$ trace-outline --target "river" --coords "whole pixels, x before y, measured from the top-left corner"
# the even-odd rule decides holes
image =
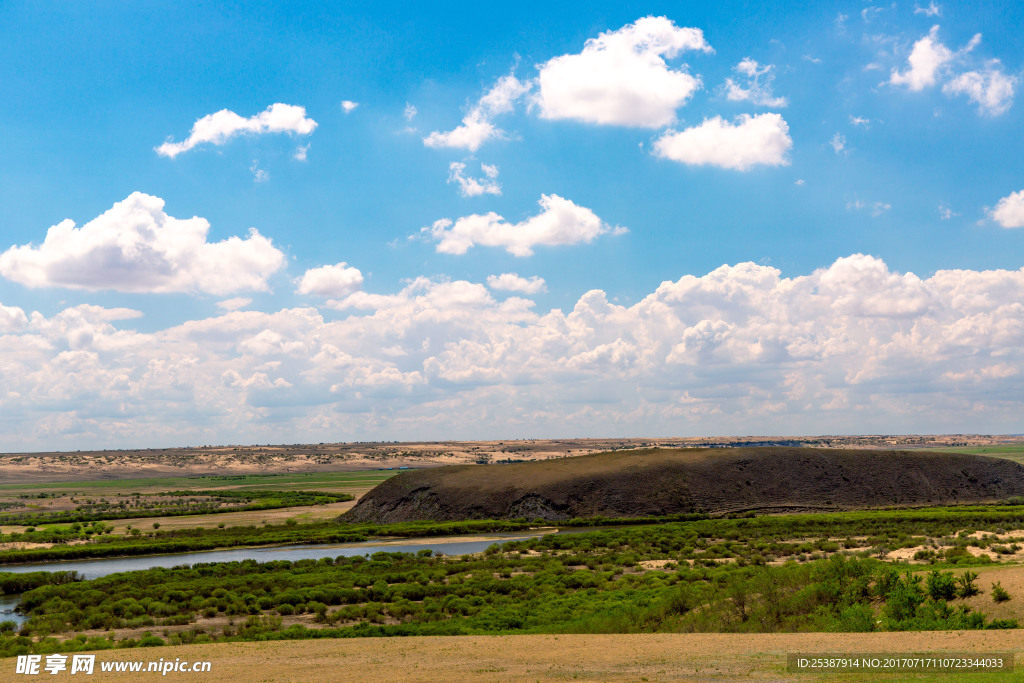
[[[423,549],[431,549],[435,554],[460,555],[481,552],[495,543],[536,538],[549,533],[560,533],[555,529],[515,533],[489,534],[439,538],[434,540],[414,539],[379,540],[356,543],[255,547],[147,556],[47,562],[34,564],[0,565],[0,572],[76,571],[86,579],[93,579],[119,572],[143,570],[158,567],[167,568],[201,563],[238,561],[253,559],[259,562],[282,560],[320,559],[326,557],[368,555],[378,552],[417,552]],[[25,622],[25,617],[13,611],[21,595],[0,596],[0,621],[12,620],[19,624]]]

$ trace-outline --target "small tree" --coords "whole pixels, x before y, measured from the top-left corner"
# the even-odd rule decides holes
[[[934,600],[951,600],[955,598],[957,593],[957,587],[955,578],[951,572],[947,572],[931,571],[927,577],[926,584],[927,591],[930,597]]]
[[[1001,586],[1001,582],[996,581],[992,586],[991,594],[993,599],[996,603],[1000,603],[1005,602],[1011,599],[1011,597],[1007,591]]]
[[[963,598],[971,597],[976,595],[980,592],[976,584],[978,574],[967,570],[964,574],[956,579],[957,589],[957,596]]]

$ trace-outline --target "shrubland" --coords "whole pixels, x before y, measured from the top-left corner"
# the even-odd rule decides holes
[[[769,632],[786,631],[848,631],[1013,628],[1017,622],[991,619],[961,601],[980,591],[973,567],[994,561],[968,552],[971,545],[997,545],[998,534],[1024,527],[1024,507],[1008,505],[730,518],[571,520],[577,531],[495,545],[480,555],[434,556],[429,550],[316,560],[214,563],[116,574],[89,581],[43,581],[23,592],[19,608],[29,619],[21,629],[0,632],[0,654],[216,641],[335,637],[523,633],[599,633],[681,631]],[[312,524],[258,529],[264,539],[363,538],[386,535],[419,536],[524,529],[536,522],[517,520],[387,525]],[[894,548],[934,547],[928,566],[878,560]],[[155,544],[188,538],[159,532],[147,540]]]

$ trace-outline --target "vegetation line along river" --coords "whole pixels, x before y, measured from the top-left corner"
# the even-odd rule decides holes
[[[391,541],[376,540],[359,543],[331,544],[310,544],[245,548],[148,556],[48,562],[0,567],[0,571],[19,573],[41,571],[76,571],[88,580],[119,572],[143,570],[159,567],[167,568],[200,563],[241,561],[251,559],[261,562],[284,560],[291,561],[343,556],[368,555],[378,552],[417,552],[428,548],[436,554],[459,555],[482,552],[495,543],[536,538],[545,534],[536,530],[527,533],[498,535],[492,534],[474,535],[458,541],[443,539],[432,541],[425,539],[411,543],[406,539]],[[19,624],[26,619],[13,611],[21,596],[17,595],[0,596],[0,621],[12,620]]]

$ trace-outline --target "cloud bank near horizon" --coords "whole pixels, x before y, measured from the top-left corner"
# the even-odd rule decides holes
[[[467,438],[497,436],[759,433],[782,424],[805,433],[933,431],[935,425],[1001,432],[1019,425],[1024,384],[1024,270],[944,270],[926,278],[891,271],[879,258],[856,254],[807,275],[785,279],[776,268],[750,263],[725,265],[705,275],[665,282],[633,306],[615,305],[601,289],[584,293],[570,311],[535,312],[533,300],[478,283],[417,278],[393,295],[356,292],[328,303],[344,313],[334,320],[312,306],[268,313],[238,310],[144,334],[129,328],[139,311],[84,305],[68,308],[49,318],[8,306],[0,306],[0,353],[4,359],[0,413],[7,433],[23,435],[13,449],[46,443],[93,447],[146,440],[147,445],[233,442],[241,432],[258,441],[315,441],[340,438]],[[341,264],[319,274],[326,287],[309,278],[308,290],[327,293],[347,267]]]

